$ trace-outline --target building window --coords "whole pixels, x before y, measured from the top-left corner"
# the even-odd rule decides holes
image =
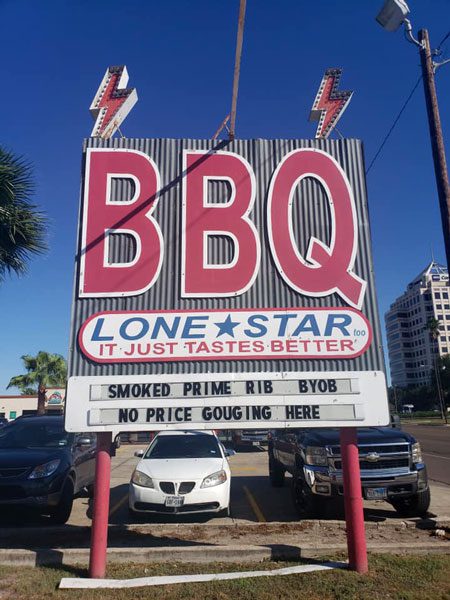
[[[435,292],[434,295],[435,298],[439,298],[440,300],[440,292]]]
[[[442,296],[443,298],[444,299],[448,299],[449,297],[447,292],[443,292]]]
[[[442,337],[440,337],[440,341],[445,343],[446,341],[446,337],[444,336]]]
[[[444,354],[448,354],[448,348],[446,347],[442,347],[442,353]]]
[[[446,310],[450,310],[450,304],[444,304],[444,309]]]

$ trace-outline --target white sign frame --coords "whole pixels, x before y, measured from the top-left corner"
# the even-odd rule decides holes
[[[173,430],[267,429],[279,428],[318,427],[383,426],[389,424],[389,412],[387,403],[379,401],[386,393],[386,379],[382,371],[286,372],[274,373],[224,373],[157,375],[75,376],[69,378],[67,394],[79,400],[66,405],[65,425],[67,431],[75,432],[84,431],[111,431],[114,435],[120,432]],[[322,392],[313,393],[308,392],[295,394],[291,392],[272,394],[255,392],[248,394],[203,395],[182,397],[126,398],[103,399],[100,386],[150,384],[168,384],[218,382],[275,382],[295,382],[299,380],[308,381],[352,380],[350,393],[334,394],[324,383]],[[154,422],[142,421],[142,416],[148,408],[164,408],[193,407],[193,414],[200,414],[199,407],[266,406],[274,407],[277,419],[241,420],[236,421],[222,420],[167,422]],[[293,407],[297,406],[319,406],[319,410],[334,416],[334,418],[282,419],[283,407]],[[139,416],[136,422],[114,422],[114,415],[121,409],[137,409]],[[348,419],[348,405],[354,406],[354,419]],[[336,418],[340,411],[344,416]]]

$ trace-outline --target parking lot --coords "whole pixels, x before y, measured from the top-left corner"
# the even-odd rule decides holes
[[[236,522],[259,523],[270,522],[292,523],[299,521],[291,500],[290,475],[286,477],[285,485],[281,488],[275,488],[270,485],[268,474],[268,461],[267,450],[263,447],[241,448],[229,460],[232,473],[231,494],[231,514],[229,518],[210,515],[156,515],[130,516],[128,510],[128,486],[131,475],[139,459],[134,456],[134,452],[146,446],[134,444],[123,444],[112,460],[110,508],[110,524],[165,523],[208,523],[216,525]],[[450,483],[444,472],[450,458],[449,430],[445,428],[427,428],[411,426],[410,431],[422,441],[428,466],[432,500],[430,512],[437,516],[447,516],[450,512]],[[14,511],[7,510],[0,515],[0,527],[17,527],[31,525],[42,525],[49,519],[45,517],[40,517],[25,509]],[[92,513],[92,500],[86,495],[76,498],[68,525],[77,527],[90,525]],[[401,520],[390,504],[381,501],[372,502],[364,501],[366,521]],[[336,502],[331,505],[325,518],[332,519],[344,519],[342,502]],[[436,440],[441,442],[436,446]],[[435,445],[438,452],[434,451]]]
[[[267,522],[288,522],[299,521],[290,497],[290,479],[288,475],[283,488],[273,488],[270,484],[268,476],[268,460],[266,448],[254,447],[250,449],[242,449],[229,459],[232,474],[231,497],[231,517],[227,518],[193,515],[187,516],[155,516],[151,515],[135,518],[128,515],[128,483],[132,472],[139,459],[134,456],[134,451],[144,446],[124,445],[118,451],[112,463],[110,512],[110,523],[114,524],[140,522],[209,522],[216,524],[234,521]],[[450,496],[450,486],[433,479],[434,464],[430,473],[432,496],[431,512],[437,515],[445,515],[449,514]],[[397,514],[389,503],[381,502],[364,502],[366,520],[398,519]],[[75,525],[89,524],[91,503],[88,498],[78,498],[75,503],[70,524]],[[339,505],[329,511],[328,518],[343,518],[343,506]]]

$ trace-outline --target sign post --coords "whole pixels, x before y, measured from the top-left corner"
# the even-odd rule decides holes
[[[108,527],[111,465],[111,454],[112,435],[108,432],[102,432],[97,434],[97,446],[93,509],[90,553],[89,570],[89,574],[91,578],[104,578],[106,569]]]
[[[340,441],[343,475],[346,526],[349,563],[350,567],[360,573],[366,573],[368,570],[368,564],[364,522],[363,503],[362,499],[358,445],[357,444],[357,429],[348,427],[350,428],[342,428],[340,432]]]
[[[65,419],[67,431],[94,431],[100,433],[90,573],[102,577],[105,567],[110,460],[107,448],[112,436],[120,432],[201,429],[209,430],[267,428],[335,427],[342,428],[345,489],[349,494],[347,516],[355,534],[351,552],[362,553],[363,522],[354,437],[348,446],[348,437],[356,427],[386,425],[389,419],[380,330],[372,263],[362,146],[359,140],[237,140],[217,143],[210,140],[90,140],[85,141],[83,178]]]

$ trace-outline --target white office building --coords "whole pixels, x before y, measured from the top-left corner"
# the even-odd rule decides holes
[[[392,303],[385,317],[391,378],[393,386],[403,387],[418,386],[431,383],[431,374],[436,356],[450,353],[450,297],[449,278],[447,268],[433,261],[407,286],[406,291]],[[430,318],[439,320],[440,337],[436,341],[432,341],[427,325]]]

